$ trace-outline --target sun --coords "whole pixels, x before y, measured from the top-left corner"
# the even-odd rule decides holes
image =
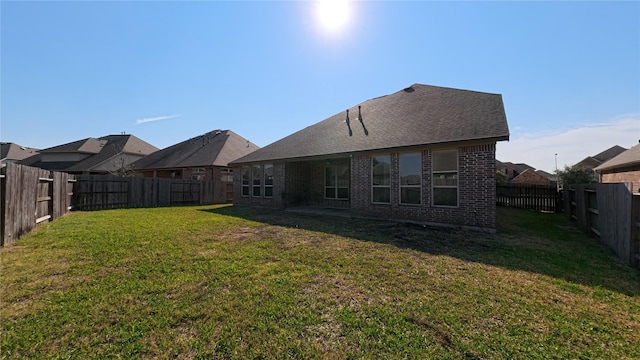
[[[322,27],[328,31],[333,32],[337,32],[347,25],[350,15],[350,5],[348,0],[319,0],[317,3],[317,17]]]

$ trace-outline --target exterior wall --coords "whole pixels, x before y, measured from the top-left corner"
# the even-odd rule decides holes
[[[333,159],[321,161],[295,162],[291,162],[287,163],[287,171],[285,175],[285,187],[287,191],[285,206],[319,206],[333,208],[350,208],[350,200],[325,199],[325,166],[330,165],[349,165],[349,158],[346,159]]]
[[[241,196],[242,166],[234,166],[234,204],[243,205],[282,208],[287,206],[318,205],[332,207],[350,207],[353,216],[383,218],[490,228],[496,228],[496,181],[495,142],[483,144],[458,147],[458,207],[432,206],[432,177],[431,158],[433,149],[427,147],[410,152],[420,151],[422,155],[422,205],[410,205],[400,204],[399,160],[399,152],[372,152],[353,154],[350,160],[350,201],[327,201],[324,197],[324,167],[327,161],[289,162],[274,162],[274,193],[272,198],[245,196]],[[390,204],[375,204],[371,202],[371,155],[391,155],[391,165]]]
[[[625,171],[614,173],[605,173],[601,175],[601,182],[603,183],[632,182],[632,193],[640,193],[640,169],[637,170],[633,170]]]
[[[374,217],[409,220],[424,222],[440,223],[491,228],[495,228],[496,220],[496,192],[495,143],[458,147],[458,207],[433,206],[431,197],[432,191],[431,159],[432,149],[422,149],[422,205],[406,205],[400,204],[399,197],[400,190],[399,183],[399,172],[398,153],[391,153],[391,204],[371,204],[371,156],[389,154],[390,153],[370,153],[354,155],[352,159],[351,176],[352,198],[351,203],[353,215],[358,216]]]

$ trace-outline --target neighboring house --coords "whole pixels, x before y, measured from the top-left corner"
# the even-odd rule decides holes
[[[556,183],[552,179],[552,175],[545,172],[541,170],[536,170],[526,169],[510,181],[511,183],[522,184],[547,185],[552,185]]]
[[[132,135],[111,135],[98,138],[88,138],[65,144],[41,150],[39,154],[22,160],[21,164],[74,174],[112,174],[127,171],[130,164],[137,160],[158,150],[156,147]]]
[[[3,167],[8,163],[14,163],[22,160],[29,157],[34,156],[38,154],[39,150],[37,149],[21,146],[17,144],[9,142],[2,142],[0,145],[0,166]]]
[[[214,180],[214,202],[219,203],[233,201],[233,179],[232,168],[228,166],[229,162],[257,150],[258,146],[229,130],[215,130],[171,146],[149,155],[133,163],[132,167],[145,177],[174,178],[197,180]]]
[[[507,182],[509,182],[522,173],[527,169],[535,171],[535,168],[523,163],[516,163],[516,164],[509,162],[502,162],[496,159],[496,171],[504,175]]]
[[[628,150],[620,146],[616,145],[598,154],[593,156],[589,156],[574,165],[574,166],[588,168],[593,169],[615,157],[626,150]]]
[[[639,144],[621,153],[615,157],[595,168],[595,171],[599,174],[600,182],[606,183],[619,182],[632,182],[632,192],[640,192],[640,144]]]
[[[231,163],[234,167],[234,204],[280,208],[300,206],[314,206],[349,209],[351,216],[407,220],[428,223],[443,223],[494,229],[496,218],[496,177],[495,146],[497,141],[508,140],[509,132],[501,95],[464,90],[416,84],[393,94],[371,99],[273,143]]]
[[[550,184],[556,184],[557,182],[557,176],[555,175],[542,170],[536,170],[535,172],[540,175],[544,177],[549,180]]]

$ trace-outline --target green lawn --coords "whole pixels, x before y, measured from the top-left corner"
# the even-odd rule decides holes
[[[510,359],[515,358],[640,359],[640,272],[623,264],[595,240],[573,229],[562,216],[499,208],[497,235],[371,220],[312,217],[276,211],[231,207],[212,206],[99,211],[74,213],[51,224],[44,225],[12,246],[0,250],[1,301],[0,306],[1,342],[0,357],[5,358],[333,358],[393,358]]]

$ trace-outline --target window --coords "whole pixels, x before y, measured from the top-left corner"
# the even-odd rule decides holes
[[[250,177],[251,179],[250,171],[250,167],[248,166],[243,166],[242,169],[242,191],[241,195],[244,196],[249,196],[250,190],[249,192],[250,186]]]
[[[325,167],[325,199],[332,199],[349,200],[349,188],[350,180],[349,165],[334,165]]]
[[[272,164],[265,164],[264,167],[264,197],[273,197],[273,180],[274,168]]]
[[[458,206],[458,154],[457,150],[447,150],[445,151],[434,151],[432,155],[433,166],[433,205],[438,206]]]
[[[421,153],[408,153],[399,155],[400,196],[400,204],[408,204],[417,205],[421,204],[421,183],[422,161]]]
[[[222,172],[220,179],[222,182],[233,182],[233,169],[229,168],[224,168],[221,170]]]
[[[259,165],[253,165],[252,168],[252,196],[255,197],[260,197],[261,195],[261,179],[262,181],[261,166]]]
[[[372,157],[372,203],[390,203],[390,182],[391,160],[390,155],[385,155],[383,156],[376,156]]]

